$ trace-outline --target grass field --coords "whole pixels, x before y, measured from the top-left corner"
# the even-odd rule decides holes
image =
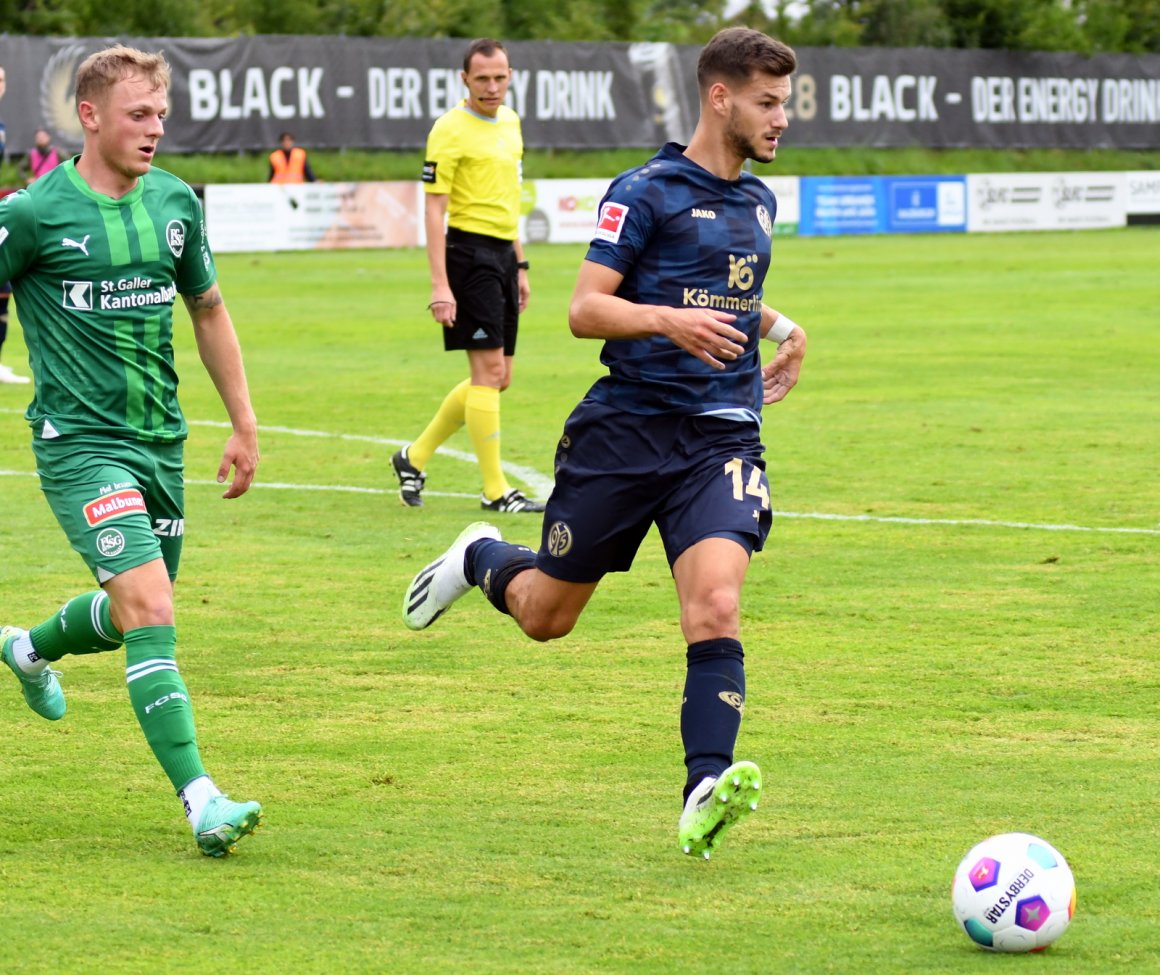
[[[685,652],[659,541],[648,539],[631,574],[608,578],[571,638],[533,645],[474,592],[427,632],[404,630],[398,612],[406,582],[478,512],[478,476],[463,433],[431,465],[427,508],[403,509],[390,489],[389,454],[418,430],[463,366],[437,350],[420,251],[221,257],[222,286],[240,329],[263,433],[263,467],[249,496],[225,503],[212,479],[224,439],[223,414],[182,324],[178,352],[191,431],[185,555],[178,592],[179,658],[195,704],[204,759],[223,789],[264,802],[267,826],[225,862],[202,859],[126,703],[121,654],[63,660],[69,715],[53,724],[31,715],[10,678],[0,678],[0,883],[4,892],[0,969],[16,973],[683,973],[1160,972],[1160,914],[1157,739],[1160,726],[1157,302],[1154,231],[778,240],[765,298],[807,327],[811,341],[801,385],[765,419],[776,520],[769,547],[754,559],[743,603],[750,694],[737,755],[761,763],[767,783],[762,807],[707,864],[680,856],[674,836],[683,772],[677,722]],[[1045,955],[999,958],[974,949],[950,918],[949,885],[960,856],[990,832],[1038,832],[1065,852],[1077,877],[1080,908],[1068,934]],[[549,482],[554,444],[567,412],[599,372],[598,345],[569,337],[564,314],[582,247],[530,247],[534,273],[514,385],[504,396],[504,455],[536,492]],[[41,499],[22,418],[28,387],[0,386],[0,603],[4,621],[30,625],[91,584]],[[510,539],[537,544],[538,520],[514,515],[501,523]],[[21,360],[17,329],[4,359]]]

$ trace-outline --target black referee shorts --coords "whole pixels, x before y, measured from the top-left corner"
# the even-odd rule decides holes
[[[506,356],[514,355],[517,337],[519,304],[517,260],[513,242],[448,227],[446,242],[446,264],[449,283],[457,303],[454,327],[443,329],[445,350],[493,349],[502,347]]]

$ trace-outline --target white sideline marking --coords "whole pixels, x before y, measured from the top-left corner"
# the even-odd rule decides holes
[[[996,528],[1064,532],[1160,535],[1160,529],[1128,527],[1091,526],[982,519],[940,519],[897,516],[851,515],[816,512],[773,511],[774,517],[865,523]],[[289,427],[260,425],[259,431],[283,433],[296,436],[345,440],[391,446],[405,446],[407,440],[299,429]],[[269,482],[255,482],[253,487],[271,490],[286,490],[351,493],[377,495],[396,494],[396,489],[340,485],[321,485]],[[504,469],[524,481],[541,497],[546,498],[551,491],[553,481],[531,468],[504,463]],[[476,463],[474,454],[440,446],[436,452],[465,462]],[[423,495],[433,497],[474,498],[475,494],[426,490]],[[230,424],[219,421],[188,421],[189,425],[230,429]],[[0,477],[36,477],[35,472],[0,469]],[[185,483],[197,486],[222,486],[215,480],[198,480],[186,479]],[[23,410],[0,408],[0,413],[23,414]]]
[[[296,429],[292,427],[260,425],[259,430],[263,432],[283,433],[295,436],[345,440],[391,446],[404,446],[411,441],[352,434],[336,434],[324,431]],[[502,462],[503,471],[526,483],[532,490],[534,496],[547,499],[555,482],[533,468]],[[440,445],[435,453],[471,464],[477,463],[477,457],[473,454]],[[230,429],[230,424],[222,421],[188,421],[190,426],[203,426]],[[437,492],[424,490],[426,496],[440,496]],[[455,494],[441,496],[466,497],[475,495],[461,495]]]
[[[859,522],[890,523],[917,525],[993,527],[1064,532],[1091,532],[1160,535],[1160,529],[1121,527],[1087,526],[1064,524],[1036,523],[981,519],[940,519],[893,516],[850,515],[823,513],[810,513],[775,511],[774,517]]]
[[[894,516],[852,515],[812,512],[773,511],[775,518],[801,519],[888,524],[982,527],[1064,532],[1160,535],[1160,529],[1041,523],[980,519],[941,519]],[[374,495],[394,495],[396,489],[390,489],[343,485],[322,485],[257,481],[252,485],[254,489],[350,493]],[[476,498],[475,494],[452,492],[440,492],[425,490],[423,496],[458,498]],[[35,477],[35,472],[0,469],[0,476]],[[185,479],[186,485],[222,487],[216,480],[203,480]]]

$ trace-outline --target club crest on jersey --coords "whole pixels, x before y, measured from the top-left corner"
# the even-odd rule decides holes
[[[547,549],[550,554],[555,557],[563,557],[571,550],[575,536],[570,526],[563,522],[555,522],[551,527],[548,534]]]
[[[756,208],[756,214],[759,224],[767,237],[772,237],[772,220],[768,209],[763,205],[759,204]]]
[[[95,526],[111,519],[146,511],[145,499],[137,489],[123,489],[102,496],[84,505],[83,512],[88,525]]]
[[[629,207],[623,204],[610,201],[603,204],[600,212],[594,238],[617,244],[619,240],[624,221],[629,211]]]
[[[185,243],[185,232],[184,225],[178,220],[171,220],[166,227],[166,240],[169,248],[175,257],[180,258],[183,252]]]
[[[96,546],[100,555],[107,558],[119,555],[124,550],[126,542],[123,534],[115,529],[106,529],[97,536]]]

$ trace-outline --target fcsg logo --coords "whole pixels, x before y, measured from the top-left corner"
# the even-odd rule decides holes
[[[175,257],[180,258],[183,252],[185,243],[185,229],[181,221],[175,219],[170,221],[166,228],[166,241],[171,251]]]

